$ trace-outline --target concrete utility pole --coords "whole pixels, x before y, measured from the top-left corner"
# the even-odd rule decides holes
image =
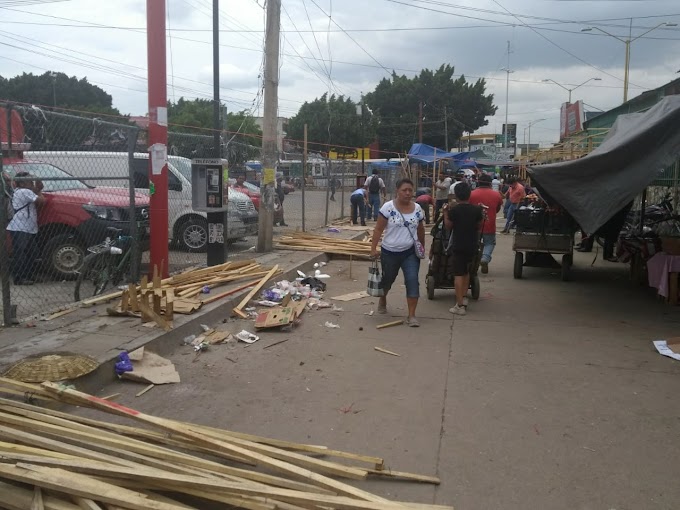
[[[257,250],[261,252],[268,252],[273,250],[273,220],[274,198],[276,179],[276,164],[278,160],[277,133],[279,66],[280,26],[281,0],[268,0],[267,4],[266,25],[265,56],[264,116],[263,129],[263,172],[261,184],[261,205],[259,215],[259,224]]]
[[[152,272],[155,266],[165,278],[168,272],[168,193],[167,144],[167,89],[166,66],[166,18],[165,1],[147,0],[147,48],[148,70],[148,113],[149,117],[148,140],[150,154],[149,161],[150,201],[150,266]]]
[[[506,73],[506,99],[505,118],[504,141],[504,148],[508,148],[508,124],[509,102],[509,77],[511,73],[510,64],[510,55],[511,51],[510,48],[510,41],[507,41],[507,68],[503,69]]]
[[[448,142],[448,123],[447,112],[447,108],[448,107],[444,106],[444,125],[445,145],[444,149],[447,153],[449,151]]]
[[[213,0],[213,70],[214,102],[213,109],[214,149],[212,157],[221,159],[222,155],[221,144],[221,130],[222,126],[220,120],[221,109],[220,102],[220,96],[219,47],[219,0]],[[207,247],[207,266],[214,266],[226,262],[228,255],[227,245],[225,237],[228,231],[228,216],[227,212],[207,212],[208,229],[210,233],[211,228],[221,228],[223,233],[221,237],[217,236],[214,242],[210,242],[210,234]],[[226,178],[228,174],[228,169],[224,176],[225,180],[223,186],[228,186],[228,182]]]
[[[419,132],[419,143],[423,143],[423,103],[421,100],[419,103],[419,116],[418,120]]]

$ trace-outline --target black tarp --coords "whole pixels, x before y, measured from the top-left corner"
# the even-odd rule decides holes
[[[527,169],[533,183],[549,201],[553,200],[567,210],[586,232],[595,232],[638,195],[668,166],[674,163],[680,156],[680,94],[666,97],[647,111],[619,116],[600,146],[583,158],[551,164],[537,166]]]

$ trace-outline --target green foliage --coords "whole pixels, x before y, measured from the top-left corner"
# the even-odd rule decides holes
[[[365,130],[363,143],[362,140],[361,116],[357,114],[357,104],[347,97],[331,95],[329,99],[327,93],[311,102],[304,102],[297,115],[289,120],[287,134],[289,140],[301,147],[304,133],[304,124],[308,124],[308,139],[310,150],[317,150],[321,152],[327,152],[329,143],[332,150],[336,150],[340,153],[351,152],[373,139],[375,133],[372,124],[371,116],[368,112],[364,112]]]
[[[443,148],[445,144],[444,112],[446,107],[447,112],[449,145],[454,146],[464,131],[474,131],[488,123],[485,118],[494,114],[497,109],[493,104],[493,95],[486,95],[486,82],[482,79],[470,84],[464,77],[453,79],[454,69],[451,65],[443,65],[435,71],[425,69],[417,76],[411,78],[394,74],[388,79],[383,79],[372,92],[365,95],[364,100],[368,107],[364,112],[364,119],[366,123],[365,144],[361,140],[361,117],[356,114],[356,104],[350,99],[333,96],[328,99],[326,94],[311,102],[303,104],[297,115],[290,119],[288,127],[288,137],[293,140],[302,140],[304,123],[308,124],[308,141],[318,144],[317,150],[326,152],[329,142],[331,148],[338,146],[359,147],[367,144],[377,136],[381,150],[402,153],[407,152],[411,144],[418,141],[418,121],[419,103],[423,101],[423,142]],[[328,132],[329,117],[331,121],[330,136]]]
[[[120,115],[120,112],[112,107],[112,97],[99,87],[91,84],[84,78],[70,77],[63,73],[53,73],[47,72],[41,75],[26,73],[12,78],[6,79],[0,76],[0,99],[49,107],[55,105],[60,108],[86,111],[104,114]]]
[[[168,102],[168,117],[170,125],[169,143],[171,154],[192,158],[199,157],[216,157],[213,134],[214,116],[213,101],[209,99],[197,99],[187,100],[181,97],[176,103]],[[235,113],[227,113],[225,132],[221,133],[222,147],[226,149],[226,156],[229,161],[230,165],[239,165],[250,159],[260,158],[262,133],[254,118],[245,111]]]

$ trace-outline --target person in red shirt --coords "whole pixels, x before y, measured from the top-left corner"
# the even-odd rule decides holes
[[[430,194],[424,194],[416,197],[416,203],[420,205],[424,212],[425,216],[425,223],[428,224],[430,223],[430,205],[434,206],[435,202]]]
[[[514,222],[514,214],[519,207],[521,202],[526,196],[526,191],[519,179],[516,179],[510,183],[510,187],[508,191],[508,197],[510,202],[510,206],[508,210],[507,219],[503,233],[508,233]]]
[[[478,179],[478,187],[472,191],[469,202],[474,205],[481,205],[486,207],[486,211],[487,217],[483,224],[482,232],[483,250],[480,264],[482,274],[488,274],[488,266],[491,261],[493,252],[496,244],[496,216],[503,204],[503,198],[500,192],[492,190],[492,178],[487,174],[481,174]]]

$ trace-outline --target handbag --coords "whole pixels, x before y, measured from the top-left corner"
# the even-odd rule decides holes
[[[398,211],[400,214],[404,222],[404,225],[407,229],[414,242],[414,246],[416,255],[419,259],[425,259],[425,248],[421,242],[417,239],[414,236],[410,229],[406,223],[405,217],[401,211]]]
[[[380,297],[384,296],[384,290],[382,287],[382,278],[381,269],[378,260],[374,260],[372,264],[369,268],[368,274],[367,291],[366,291],[369,296]]]

